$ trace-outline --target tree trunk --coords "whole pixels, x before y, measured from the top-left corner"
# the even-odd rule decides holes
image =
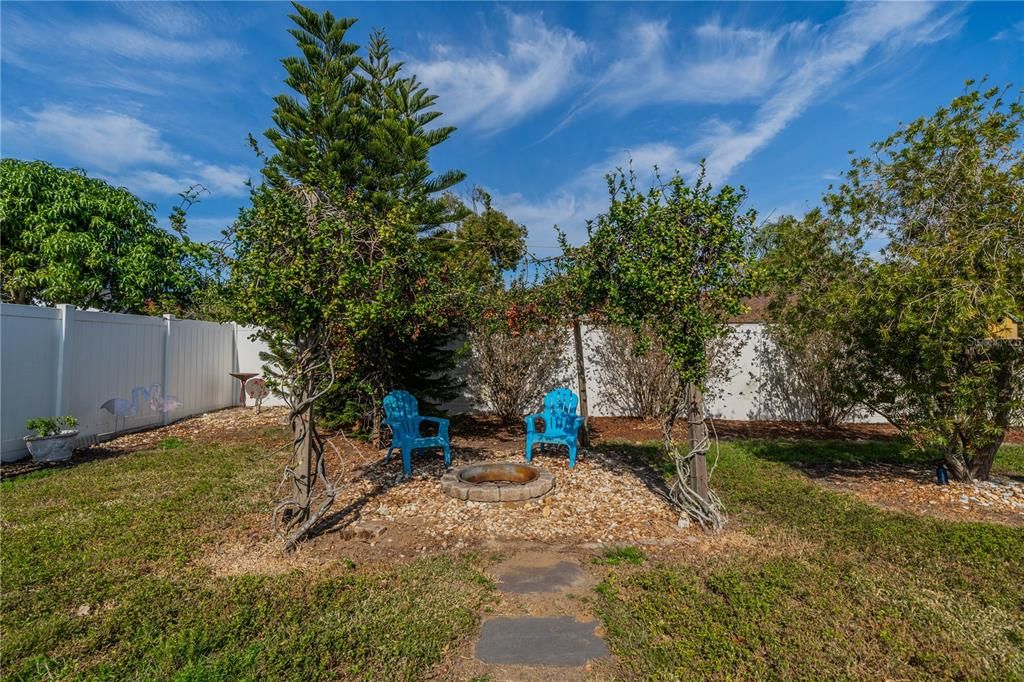
[[[943,454],[943,458],[949,470],[950,477],[955,480],[962,482],[970,482],[972,478],[970,470],[965,460],[963,453],[955,443],[947,447]]]
[[[589,434],[589,415],[586,378],[581,326],[580,321],[576,318],[573,322],[574,346],[580,404],[580,413],[584,420],[580,439],[583,447],[589,447],[590,443]]]
[[[994,460],[1010,427],[1010,405],[1012,397],[1014,364],[1012,360],[1004,360],[996,380],[997,388],[996,409],[992,420],[994,425],[999,431],[999,435],[981,447],[974,448],[966,438],[962,438],[963,450],[955,467],[951,464],[951,471],[956,479],[965,482],[976,480],[984,481],[989,479]],[[947,463],[951,459],[947,454]]]
[[[981,450],[973,457],[970,469],[970,475],[976,480],[987,481],[990,476],[992,467],[995,457],[1005,438],[1005,429],[997,440]]]
[[[313,406],[309,405],[304,411],[295,416],[292,422],[293,436],[293,459],[294,467],[291,482],[291,495],[300,510],[298,522],[304,522],[308,516],[309,505],[312,492],[314,459],[313,454],[315,431]]]

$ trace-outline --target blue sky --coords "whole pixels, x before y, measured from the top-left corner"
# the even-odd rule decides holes
[[[556,222],[579,242],[586,222],[607,204],[602,175],[631,158],[638,171],[654,166],[688,175],[706,157],[712,181],[746,185],[761,216],[804,212],[848,164],[848,149],[861,151],[893,130],[899,121],[927,114],[962,91],[964,79],[988,75],[993,83],[1024,80],[1024,3],[927,4],[755,3],[568,3],[310,3],[359,20],[350,36],[362,44],[371,28],[384,28],[400,58],[439,96],[440,121],[460,128],[431,158],[435,169],[459,168],[469,174],[460,192],[467,197],[473,184],[488,188],[499,207],[527,225],[533,252],[550,255]],[[294,53],[285,3],[3,3],[0,9],[1,154],[81,167],[156,203],[162,220],[180,190],[197,181],[210,190],[189,215],[194,238],[214,238],[246,201],[245,182],[259,167],[245,140],[249,132],[259,137],[269,125],[273,95],[284,91],[280,58]]]

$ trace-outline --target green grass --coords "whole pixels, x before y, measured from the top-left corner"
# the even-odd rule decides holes
[[[639,565],[646,561],[646,557],[640,549],[631,546],[611,547],[605,550],[602,557],[593,559],[594,563],[614,566],[626,564]]]
[[[0,483],[0,630],[0,668],[4,679],[422,679],[449,648],[472,636],[493,595],[476,557],[433,557],[387,567],[368,567],[345,556],[323,570],[218,578],[203,559],[216,556],[218,544],[237,535],[240,517],[268,518],[279,465],[256,446],[210,446],[167,438],[151,451],[40,471]],[[1024,679],[1024,530],[996,524],[951,522],[884,511],[809,482],[799,467],[831,463],[932,463],[902,443],[750,442],[725,443],[713,483],[729,507],[729,535],[708,560],[692,560],[693,546],[680,544],[673,558],[652,559],[633,546],[611,549],[594,563],[602,577],[592,601],[616,658],[615,675],[633,679],[769,678]],[[1024,447],[1003,448],[994,467],[1003,474],[1024,474]],[[672,471],[656,446],[610,445],[645,459],[666,473]]]
[[[812,484],[793,465],[882,461],[902,464],[920,457],[899,443],[725,443],[713,483],[729,508],[730,526],[754,537],[753,547],[702,563],[666,561],[640,569],[610,567],[597,589],[599,610],[611,647],[630,676],[644,679],[755,678],[943,678],[1024,679],[1024,530],[993,524],[952,522],[887,512]],[[1008,473],[1021,473],[1021,448],[1003,448],[995,468]],[[615,450],[629,449],[666,471],[670,468],[652,446],[613,445]]]
[[[473,632],[491,588],[472,559],[428,558],[388,569],[363,570],[342,562],[334,572],[217,578],[198,559],[213,549],[243,513],[269,514],[269,498],[277,479],[276,464],[254,447],[168,446],[165,440],[160,449],[17,478],[2,482],[2,663],[5,678],[110,679],[415,679],[441,658],[446,647]]]

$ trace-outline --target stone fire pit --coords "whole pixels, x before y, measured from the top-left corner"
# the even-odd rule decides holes
[[[540,497],[549,492],[554,486],[554,476],[549,472],[534,466],[515,463],[485,463],[459,467],[445,473],[441,480],[442,489],[447,495],[464,500],[487,502],[512,501],[522,501]]]

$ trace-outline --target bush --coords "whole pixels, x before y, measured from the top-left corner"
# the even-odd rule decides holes
[[[672,408],[680,382],[669,357],[652,335],[648,335],[646,352],[637,352],[642,348],[639,337],[627,327],[609,326],[604,329],[603,341],[594,349],[593,357],[601,377],[605,395],[617,414],[643,418],[663,419]],[[745,336],[733,331],[729,331],[709,341],[706,353],[709,367],[705,388],[705,398],[710,402],[720,397],[722,386],[729,378],[733,360],[746,341]]]
[[[472,397],[507,423],[517,420],[542,401],[544,395],[564,381],[568,362],[566,351],[567,335],[559,327],[548,327],[517,334],[504,330],[480,329],[471,334],[470,340],[472,351],[468,361],[469,386]]]
[[[825,331],[802,331],[783,323],[769,323],[755,349],[755,366],[758,370],[757,379],[757,403],[750,416],[754,419],[780,419],[811,422],[824,426],[831,426],[848,421],[862,412],[853,401],[849,387],[842,372],[844,352],[842,345]]]
[[[71,429],[78,425],[78,420],[72,416],[63,416],[61,417],[37,418],[26,421],[26,428],[31,431],[35,431],[38,437],[43,438],[54,436],[59,434],[66,429]]]

